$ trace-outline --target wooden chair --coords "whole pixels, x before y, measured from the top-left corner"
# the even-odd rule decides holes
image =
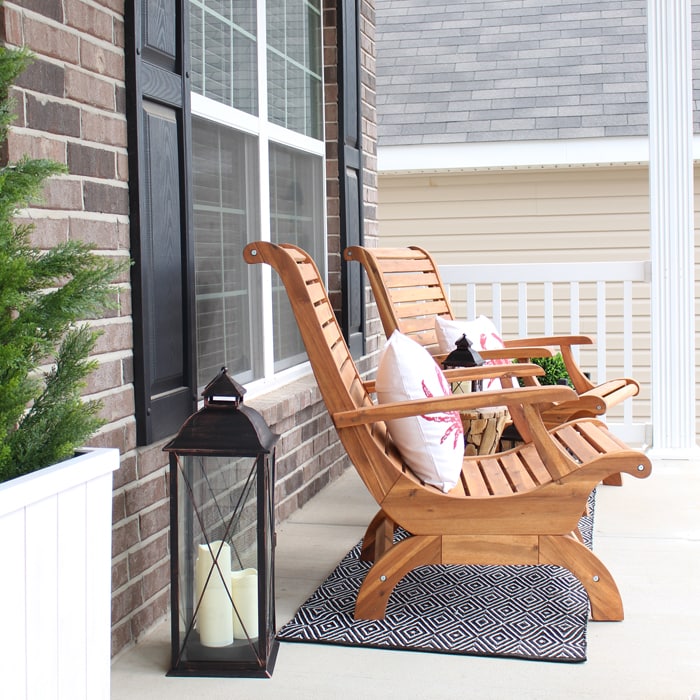
[[[548,431],[540,417],[538,403],[567,401],[575,392],[564,386],[515,388],[376,405],[369,394],[373,384],[362,381],[342,335],[315,263],[304,251],[294,246],[258,242],[247,245],[243,256],[248,263],[268,263],[278,272],[285,286],[324,402],[348,455],[380,509],[365,534],[364,553],[374,562],[358,593],[354,615],[358,619],[383,619],[390,594],[404,575],[418,566],[433,564],[555,564],[569,569],[583,584],[590,601],[593,620],[619,620],[623,618],[622,600],[612,576],[602,563],[577,537],[577,524],[592,489],[607,475],[624,471],[638,477],[648,477],[652,467],[646,455],[629,448],[596,419],[581,419]],[[487,456],[464,457],[460,482],[448,493],[422,483],[404,464],[386,429],[386,419],[505,404],[520,411],[529,426],[529,442],[511,451]],[[392,535],[398,525],[413,535],[395,544]],[[495,375],[515,369],[502,366],[487,370]],[[473,370],[461,370],[465,377],[476,376]]]
[[[360,262],[366,271],[377,305],[384,331],[387,337],[396,329],[417,341],[434,354],[439,351],[435,327],[435,315],[452,320],[454,315],[434,260],[428,252],[416,246],[405,248],[368,248],[353,246],[345,250],[343,258]],[[555,426],[572,419],[602,415],[611,407],[639,393],[639,385],[635,380],[628,378],[610,380],[596,386],[583,373],[576,362],[573,353],[573,346],[592,344],[593,340],[585,335],[509,339],[504,341],[505,350],[480,352],[485,359],[509,358],[514,359],[542,356],[542,348],[555,345],[560,351],[577,395],[572,401],[553,402],[549,407],[542,407],[542,415],[546,425]],[[533,384],[537,381],[532,378],[526,382]]]

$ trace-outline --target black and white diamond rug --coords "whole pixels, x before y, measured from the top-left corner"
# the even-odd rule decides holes
[[[330,576],[299,609],[293,619],[282,627],[276,637],[281,640],[416,651],[517,658],[561,662],[582,662],[586,660],[586,629],[589,609],[588,598],[581,584],[568,570],[555,566],[468,566],[432,565],[415,569],[403,578],[392,593],[384,620],[354,620],[353,613],[357,592],[371,564],[359,560],[360,546],[359,542],[344,558]],[[581,519],[579,528],[588,546],[592,546],[593,513],[594,499],[593,493],[589,503],[590,514]]]

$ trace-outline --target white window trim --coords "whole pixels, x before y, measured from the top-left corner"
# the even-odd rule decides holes
[[[260,239],[269,241],[271,236],[269,176],[269,144],[286,146],[322,159],[321,173],[322,201],[326,202],[325,151],[325,135],[318,140],[269,122],[268,117],[266,3],[257,0],[257,60],[258,114],[254,115],[218,102],[195,92],[190,93],[192,117],[205,119],[256,137],[258,142],[259,192],[259,211]],[[308,374],[311,366],[306,362],[275,372],[273,343],[266,341],[273,337],[272,296],[272,272],[270,266],[262,265],[261,272],[262,355],[262,377],[245,384],[250,395],[259,395]],[[324,205],[322,219],[322,250],[325,259],[328,253],[326,209]],[[325,126],[325,100],[321,100],[321,123]],[[321,56],[324,56],[323,32],[321,32]],[[327,286],[327,265],[324,265],[324,282]]]

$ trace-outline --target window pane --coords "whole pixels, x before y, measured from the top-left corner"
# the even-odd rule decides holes
[[[198,385],[203,386],[213,378],[222,366],[227,366],[238,381],[248,381],[260,373],[254,348],[259,346],[259,297],[250,291],[259,287],[248,280],[257,278],[255,271],[244,262],[241,254],[246,242],[259,238],[256,140],[251,137],[200,119],[193,119],[193,178],[196,318],[197,326]]]
[[[322,55],[320,0],[267,0],[268,96],[269,121],[313,138],[322,139],[321,120],[322,109],[321,94],[322,77],[321,73]]]
[[[270,193],[271,241],[277,243],[293,243],[305,249],[314,259],[323,276],[325,268],[323,212],[322,158],[271,144],[269,153],[270,169]],[[273,276],[273,290],[274,348],[275,370],[279,370],[302,361],[306,357],[301,339],[287,297],[278,278]]]
[[[221,103],[257,115],[256,0],[190,0],[190,40],[192,87],[194,91]]]

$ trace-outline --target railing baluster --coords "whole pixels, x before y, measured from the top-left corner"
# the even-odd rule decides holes
[[[554,334],[553,325],[554,310],[553,301],[553,283],[545,280],[544,285],[544,334],[550,336]]]
[[[623,318],[619,325],[616,320],[615,330],[622,327],[623,337],[623,376],[634,376],[632,349],[635,343],[635,320],[633,316],[634,284],[648,284],[648,262],[616,262],[471,265],[453,265],[439,266],[445,284],[458,286],[449,292],[457,299],[461,299],[460,291],[466,286],[466,309],[468,318],[474,318],[480,313],[488,314],[489,304],[491,308],[491,317],[500,329],[511,316],[503,310],[504,284],[517,286],[517,336],[527,337],[530,324],[530,312],[544,314],[544,334],[565,333],[568,326],[572,335],[581,335],[584,315],[588,307],[587,289],[594,284],[595,326],[596,347],[582,350],[585,357],[597,356],[595,384],[603,382],[607,377],[608,351],[611,343],[608,337],[608,314],[613,312],[609,307],[607,282],[622,283]],[[625,434],[636,440],[645,427],[641,421],[634,422],[633,402],[625,401],[622,415],[623,424],[617,424]],[[569,321],[562,317],[567,306],[563,299],[562,314],[558,317],[554,302],[557,282],[564,289],[568,284],[569,296],[568,303]],[[531,290],[528,284],[544,284],[544,302],[530,302]],[[477,299],[477,285],[490,286],[491,299]],[[580,361],[581,351],[577,346],[574,350],[576,360]],[[619,296],[615,290],[614,300],[616,304]]]
[[[578,281],[572,281],[569,285],[569,303],[570,335],[580,335],[580,286]],[[577,345],[574,349],[574,357],[578,365],[580,361],[580,349]]]
[[[596,306],[597,310],[596,327],[597,368],[596,383],[603,383],[606,379],[607,334],[606,317],[606,284],[603,280],[596,282]]]
[[[499,282],[492,284],[491,288],[492,292],[492,315],[491,317],[496,327],[502,332],[502,284]]]
[[[519,323],[518,334],[519,337],[527,337],[528,331],[528,288],[526,282],[518,282],[518,325]]]

